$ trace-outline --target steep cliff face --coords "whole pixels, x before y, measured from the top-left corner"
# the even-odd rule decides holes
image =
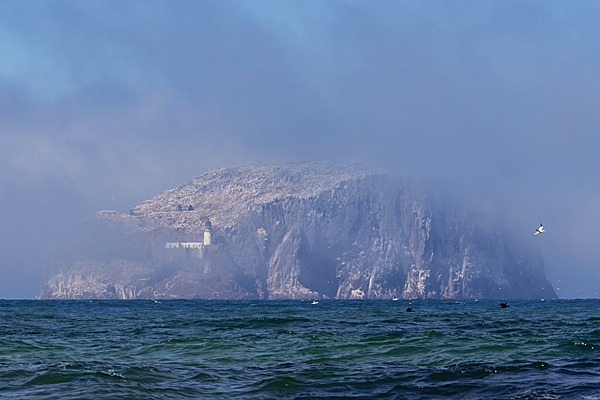
[[[106,211],[98,213],[87,222],[85,237],[94,237],[80,246],[74,262],[56,261],[48,273],[41,294],[42,298],[248,298],[277,299],[336,298],[341,299],[424,298],[552,298],[556,296],[544,273],[543,262],[539,253],[503,232],[484,229],[475,216],[428,197],[407,179],[361,165],[339,165],[323,162],[270,166],[246,166],[220,169],[206,174],[180,187],[164,192],[133,208],[129,215]],[[212,223],[213,245],[205,247],[198,257],[164,248],[166,242],[200,242],[208,218]]]

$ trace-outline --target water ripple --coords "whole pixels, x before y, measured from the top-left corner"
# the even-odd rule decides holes
[[[512,301],[510,309],[502,309],[493,301],[428,301],[320,301],[318,308],[301,301],[163,301],[160,305],[143,301],[103,301],[93,302],[61,301],[0,301],[0,398],[34,399],[127,398],[169,399],[174,398],[291,399],[303,398],[420,399],[442,398],[471,399],[517,399],[600,398],[600,331],[596,314],[600,300],[539,302],[535,301]],[[404,312],[409,304],[416,312]]]

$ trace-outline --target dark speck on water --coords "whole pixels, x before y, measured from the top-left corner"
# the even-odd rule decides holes
[[[512,301],[511,308],[501,311],[497,301],[412,300],[408,301],[346,301],[322,300],[316,308],[311,301],[137,301],[0,301],[0,398],[27,399],[112,399],[119,398],[170,399],[187,398],[210,399],[440,399],[555,399],[600,398],[600,315],[600,300]],[[419,311],[410,316],[405,312],[413,308]]]

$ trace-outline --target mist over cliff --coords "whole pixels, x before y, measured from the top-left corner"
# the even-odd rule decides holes
[[[545,276],[543,261],[539,250],[504,226],[486,224],[477,212],[427,192],[409,178],[365,165],[314,162],[282,165],[249,165],[217,169],[176,188],[164,192],[136,206],[128,214],[101,210],[82,223],[78,240],[64,252],[52,256],[45,272],[40,298],[121,298],[303,299],[314,298],[360,299],[421,298],[459,299],[466,298],[556,298],[552,286]]]

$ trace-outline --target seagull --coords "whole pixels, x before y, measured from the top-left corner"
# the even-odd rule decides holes
[[[540,223],[540,227],[536,229],[536,231],[534,233],[535,235],[540,234],[545,232],[545,231],[543,227],[542,223]]]

